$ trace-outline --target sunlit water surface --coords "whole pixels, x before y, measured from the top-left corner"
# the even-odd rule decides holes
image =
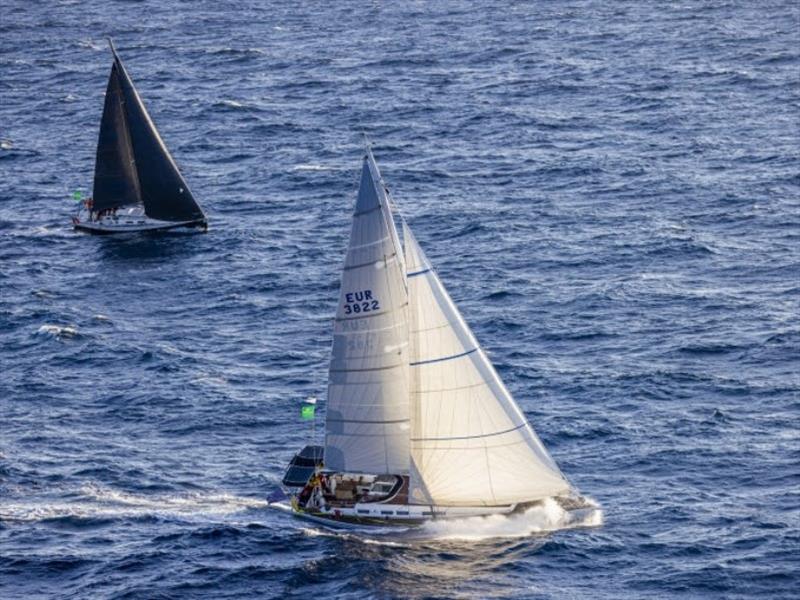
[[[796,2],[604,3],[477,3],[51,2],[5,1],[0,26],[0,596],[78,598],[543,598],[790,597],[797,592],[800,376],[799,10]],[[565,473],[602,507],[576,521],[550,502],[517,517],[430,524],[419,531],[326,533],[265,505],[289,458],[311,435],[297,415],[300,398],[324,395],[334,309],[361,154],[360,132],[369,134],[394,197],[500,373]],[[75,234],[68,227],[72,191],[90,189],[98,125],[110,63],[106,35],[111,34],[169,146],[212,222],[208,235],[108,239]]]

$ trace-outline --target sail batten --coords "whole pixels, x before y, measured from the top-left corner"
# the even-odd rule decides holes
[[[487,438],[513,432],[526,426],[526,423],[522,423],[514,427],[501,431],[483,434],[468,436],[452,436],[446,437],[424,438],[411,438],[411,441],[415,442],[438,441],[466,440],[471,439]]]
[[[440,362],[448,361],[457,359],[468,356],[474,352],[478,351],[478,347],[475,347],[460,353],[452,355],[435,358],[428,359],[410,363],[410,366],[418,366]],[[430,331],[430,329],[426,330],[417,330],[417,334],[422,331]]]

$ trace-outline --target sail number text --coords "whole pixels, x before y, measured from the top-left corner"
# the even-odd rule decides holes
[[[362,291],[345,293],[344,313],[347,315],[372,312],[380,309],[379,301],[373,298],[371,289]]]

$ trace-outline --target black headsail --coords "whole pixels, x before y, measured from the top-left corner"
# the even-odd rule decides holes
[[[93,206],[96,211],[133,204],[141,202],[138,177],[128,127],[118,67],[115,62],[112,68],[107,88],[97,148],[93,192]]]
[[[122,107],[121,118],[124,123],[126,148],[132,153],[133,160],[125,173],[125,180],[129,187],[124,198],[134,198],[144,204],[145,214],[151,218],[168,221],[205,220],[205,215],[197,203],[166,147],[113,46],[110,42],[114,59],[109,90],[118,95]],[[97,172],[120,172],[119,168],[100,167],[102,145],[104,161],[112,154],[104,147],[112,145],[104,139],[104,129],[101,125],[101,135],[98,147],[98,165],[96,169],[95,194],[95,209],[101,209],[103,199],[98,207],[97,189]],[[104,176],[101,186],[111,187],[119,184],[124,178],[118,176],[111,178]],[[119,147],[125,145],[117,141],[121,136],[115,128],[113,141]],[[105,126],[110,101],[107,95],[103,122]],[[130,202],[114,200],[111,206],[121,206]],[[105,137],[112,138],[110,133]]]

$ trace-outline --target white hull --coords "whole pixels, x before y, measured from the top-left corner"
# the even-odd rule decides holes
[[[511,514],[517,509],[517,505],[498,506],[454,507],[419,505],[408,505],[377,503],[359,503],[351,507],[330,508],[323,510],[309,510],[293,507],[293,513],[296,517],[329,527],[338,528],[358,528],[366,526],[416,526],[431,521]]]

